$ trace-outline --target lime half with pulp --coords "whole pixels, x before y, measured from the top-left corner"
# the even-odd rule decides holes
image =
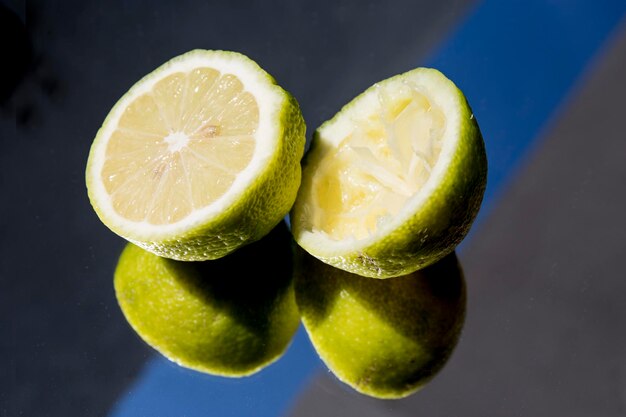
[[[139,246],[161,256],[184,261],[216,259],[264,236],[287,214],[294,202],[301,178],[300,161],[304,148],[305,127],[297,101],[276,83],[274,79],[249,58],[234,52],[195,50],[170,60],[135,84],[112,108],[92,144],[86,171],[86,181],[91,203],[100,218],[111,230]]]

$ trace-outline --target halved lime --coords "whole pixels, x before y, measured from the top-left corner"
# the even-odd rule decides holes
[[[305,158],[302,183],[291,217],[293,233],[298,244],[320,260],[347,271],[369,277],[386,278],[407,274],[433,263],[451,252],[467,233],[480,207],[486,184],[487,162],[483,140],[475,118],[462,92],[447,78],[435,69],[419,68],[378,83],[368,89],[316,130],[310,151]]]
[[[300,160],[304,147],[305,126],[297,102],[252,60],[235,52],[195,50],[173,59],[140,80],[113,107],[93,143],[87,164],[86,179],[90,200],[99,217],[110,229],[134,243],[159,255],[180,260],[198,260],[218,258],[265,235],[282,219],[292,206],[300,183]]]

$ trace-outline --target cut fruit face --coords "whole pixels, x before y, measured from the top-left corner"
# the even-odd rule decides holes
[[[171,224],[183,220],[196,210],[209,206],[228,191],[237,177],[250,164],[256,144],[255,134],[259,124],[259,108],[255,98],[235,75],[222,73],[212,68],[202,67],[186,72],[176,72],[157,82],[150,90],[133,99],[122,114],[106,146],[101,178],[114,210],[119,216],[135,222],[146,222],[153,225]]]
[[[386,278],[408,274],[435,262],[454,250],[455,246],[465,237],[479,209],[485,187],[487,164],[483,140],[474,116],[463,94],[453,83],[436,69],[418,68],[375,84],[348,104],[332,118],[317,129],[304,163],[302,183],[290,218],[294,237],[301,247],[320,260],[346,271],[369,277]]]
[[[312,179],[313,192],[309,203],[314,207],[311,229],[325,234],[332,240],[353,239],[363,239],[375,234],[381,225],[388,223],[415,194],[424,186],[439,158],[446,121],[443,111],[413,84],[405,80],[392,88],[375,85],[374,93],[378,101],[366,114],[351,117],[352,129],[333,151],[322,157]]]
[[[177,260],[192,261],[220,258],[264,236],[283,219],[293,205],[301,179],[300,161],[305,145],[305,125],[297,101],[252,60],[236,52],[195,50],[170,60],[136,83],[112,108],[92,144],[86,171],[86,181],[91,204],[103,223],[120,236],[157,255]]]

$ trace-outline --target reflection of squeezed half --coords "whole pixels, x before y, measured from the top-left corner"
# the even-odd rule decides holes
[[[450,357],[456,345],[464,323],[466,302],[466,290],[462,269],[454,252],[433,265],[408,275],[382,280],[367,278],[331,267],[298,248],[296,252],[295,277],[296,301],[306,330],[316,351],[332,372],[342,381],[362,393],[379,398],[402,398],[418,390],[439,372]]]
[[[126,109],[107,147],[107,157],[102,172],[102,179],[118,214],[133,221],[146,221],[152,224],[164,224],[173,223],[183,219],[195,210],[205,207],[226,193],[239,173],[250,163],[255,147],[254,135],[259,124],[259,112],[256,100],[250,93],[245,91],[239,79],[232,74],[223,74],[211,68],[200,68],[187,73],[175,73],[158,82],[151,91],[140,96]]]
[[[400,211],[409,198],[417,193],[428,179],[441,151],[443,134],[446,122],[443,112],[417,87],[405,81],[400,89],[392,91],[376,85],[379,104],[377,111],[364,118],[353,121],[353,130],[340,144],[335,151],[324,158],[320,164],[314,179],[315,203],[320,210],[315,210],[312,227],[316,231],[322,231],[335,241],[348,238],[363,239],[376,232],[379,227]]]

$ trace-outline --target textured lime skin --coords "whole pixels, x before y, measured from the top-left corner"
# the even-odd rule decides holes
[[[135,230],[125,228],[108,218],[95,199],[91,184],[96,179],[90,178],[90,171],[94,146],[91,151],[86,170],[86,181],[91,204],[102,222],[114,232],[131,242],[155,254],[172,259],[186,261],[195,261],[221,258],[242,246],[258,240],[268,233],[284,218],[294,203],[301,180],[301,170],[300,161],[304,152],[306,127],[298,103],[293,96],[279,86],[274,79],[255,63],[245,56],[235,52],[194,50],[173,59],[140,80],[126,95],[132,95],[134,90],[146,80],[158,76],[161,69],[189,56],[203,54],[217,54],[236,57],[240,60],[244,60],[263,76],[265,80],[282,98],[282,103],[273,123],[279,127],[276,140],[278,145],[265,167],[252,181],[236,201],[225,210],[199,224],[169,236],[138,235]],[[99,141],[105,139],[100,137],[101,128],[94,141],[94,145]],[[104,123],[103,127],[109,122],[114,106]]]
[[[405,74],[401,74],[379,83],[380,85],[402,79],[414,71],[426,72],[438,82],[445,83],[459,104],[459,124],[447,128],[456,130],[459,140],[458,145],[453,152],[452,159],[436,189],[408,220],[381,239],[359,249],[333,252],[325,248],[307,245],[299,238],[307,223],[305,210],[301,202],[303,196],[313,193],[311,180],[316,164],[329,146],[321,141],[319,131],[327,124],[340,117],[344,111],[358,101],[366,93],[376,87],[372,87],[353,100],[331,119],[318,128],[314,134],[311,147],[303,161],[303,178],[298,197],[291,214],[292,228],[296,241],[307,251],[322,261],[341,269],[363,276],[375,278],[387,278],[405,275],[430,265],[451,253],[467,234],[480,208],[486,186],[487,170],[487,160],[485,148],[480,130],[472,111],[463,93],[449,80],[436,69],[419,68]]]
[[[417,391],[439,372],[449,358],[459,338],[465,317],[466,294],[463,275],[454,252],[435,264],[406,276],[383,280],[375,280],[349,273],[325,264],[300,249],[296,263],[296,299],[305,328],[317,352],[328,367],[340,380],[362,393],[373,397],[389,399],[405,397]]]
[[[117,300],[126,318],[138,335],[146,342],[166,357],[182,366],[210,374],[233,377],[252,374],[278,359],[288,346],[299,324],[299,317],[295,301],[289,252],[291,238],[284,224],[281,224],[262,240],[250,245],[223,259],[201,262],[180,262],[159,257],[129,243],[121,255],[115,274],[114,283]],[[269,256],[270,248],[286,255],[284,260]]]

